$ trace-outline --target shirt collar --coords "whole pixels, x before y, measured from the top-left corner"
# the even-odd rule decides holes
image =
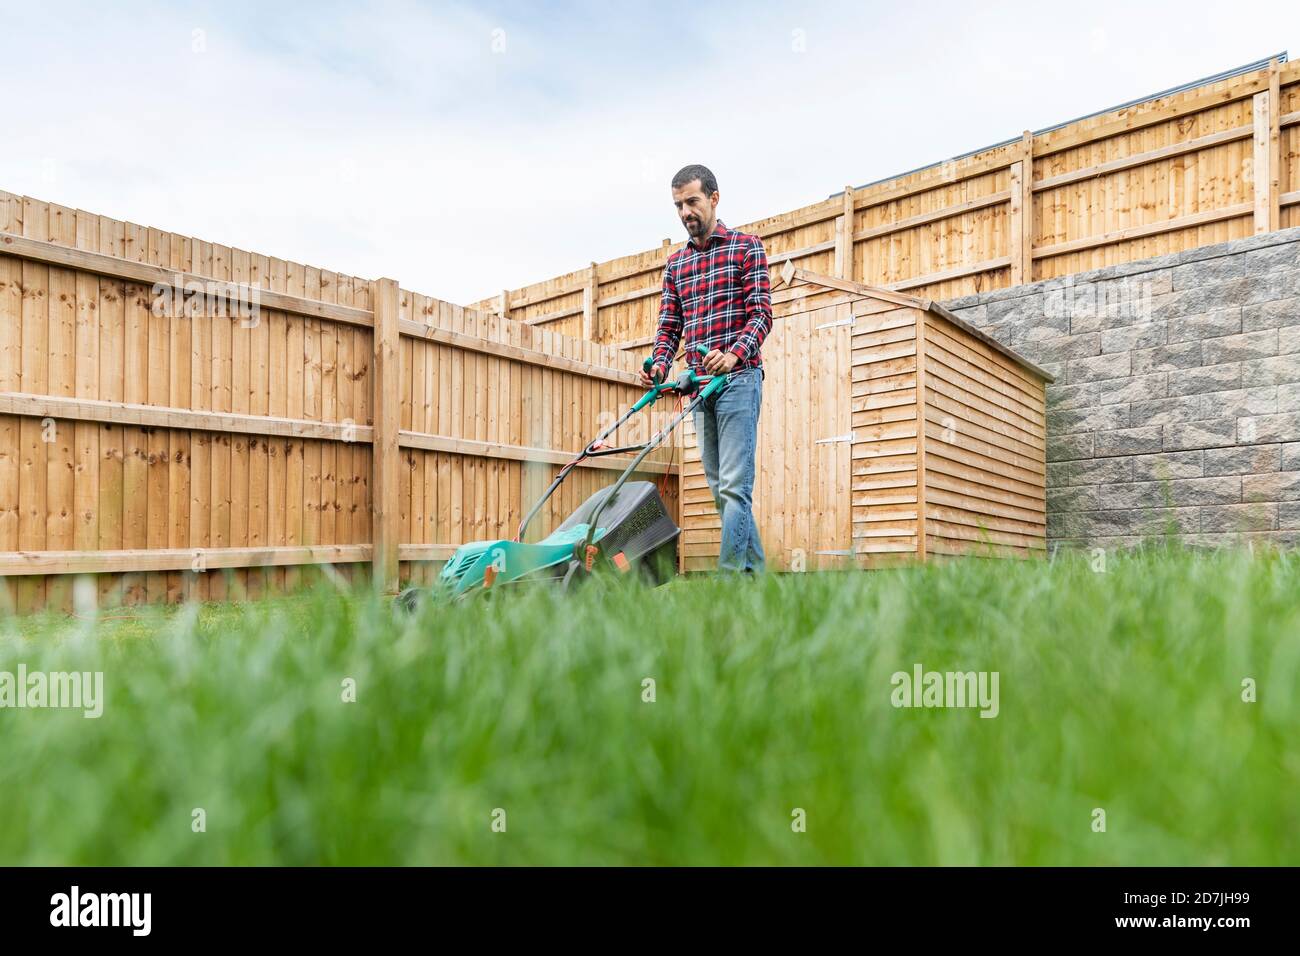
[[[732,233],[720,218],[716,221],[714,230],[707,239],[703,246],[697,245],[694,238],[689,239],[688,244],[695,245],[697,249],[703,249],[707,247],[715,237],[724,239]]]

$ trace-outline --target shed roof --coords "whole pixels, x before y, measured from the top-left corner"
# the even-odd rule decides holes
[[[782,283],[791,286],[801,282],[846,292],[856,297],[869,298],[930,312],[959,327],[966,332],[1009,358],[1025,369],[1049,383],[1056,380],[1052,374],[934,301],[842,278],[822,274],[794,267],[791,261],[787,260],[776,273],[774,288]]]

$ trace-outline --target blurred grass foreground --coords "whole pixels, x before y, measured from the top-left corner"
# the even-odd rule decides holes
[[[1060,555],[1049,563],[973,561],[868,573],[770,575],[757,580],[679,579],[658,590],[604,581],[568,596],[533,590],[400,616],[389,601],[323,584],[302,595],[238,605],[145,609],[85,619],[45,616],[0,621],[0,864],[1300,864],[1300,554],[1153,550],[1121,556]],[[15,705],[19,667],[27,673],[103,673],[102,712]],[[996,707],[977,706],[976,695],[997,689]]]

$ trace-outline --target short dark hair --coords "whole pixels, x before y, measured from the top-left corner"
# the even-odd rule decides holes
[[[684,167],[675,174],[671,184],[674,189],[683,187],[696,180],[700,181],[702,191],[708,196],[719,190],[715,175],[707,167],[697,164],[692,164]]]

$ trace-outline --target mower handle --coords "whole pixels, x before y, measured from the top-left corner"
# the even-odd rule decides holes
[[[644,359],[642,369],[649,378],[651,371],[654,365],[654,360],[653,353]],[[708,348],[702,344],[697,343],[693,348],[701,355],[708,355]]]
[[[688,376],[691,384],[697,387],[700,378],[694,370],[690,370],[675,382],[653,382],[650,388],[634,405],[632,411],[638,411],[656,401],[664,391],[681,391],[680,384]],[[711,395],[723,386],[717,383],[725,382],[726,375],[713,377],[703,391],[705,395]],[[643,362],[643,370],[649,377],[654,364],[653,355],[645,358]],[[709,351],[707,347],[698,343],[692,347],[701,356],[707,355]]]
[[[727,375],[714,375],[709,382],[704,388],[701,394],[701,398],[707,398],[719,391],[724,387],[727,380]]]
[[[595,455],[637,451],[641,452],[616,483],[616,488],[622,484],[653,447],[663,438],[700,399],[713,394],[725,386],[726,376],[714,376],[703,389],[698,389],[699,377],[693,370],[688,370],[677,382],[653,384],[639,400],[617,420],[605,428],[575,459],[564,466],[543,495],[533,506],[521,523],[514,540],[522,542],[527,528],[544,503],[548,500],[574,467],[584,459]],[[697,399],[661,434],[644,445],[612,449],[602,443],[634,414],[655,401],[663,392],[675,390],[680,392],[683,381],[691,385],[691,390],[700,392]],[[647,357],[642,364],[648,375],[653,363],[653,357]],[[693,347],[703,356],[709,351],[701,344]],[[591,534],[584,544],[589,547]]]
[[[699,387],[700,377],[692,370],[688,370],[679,379],[677,383],[652,386],[620,423],[636,411],[655,400],[661,392],[668,390],[681,390],[680,386],[684,381],[691,385],[694,398],[657,434],[641,446],[631,446],[625,450],[638,452],[588,518],[588,529],[583,539],[575,543],[574,550],[575,559],[590,568],[590,562],[598,550],[594,545],[600,516],[606,505],[610,501],[647,456],[682,420],[696,409],[701,402],[725,388],[728,380],[727,374],[713,375],[703,389]],[[702,346],[696,346],[700,354],[707,354],[707,350]]]

